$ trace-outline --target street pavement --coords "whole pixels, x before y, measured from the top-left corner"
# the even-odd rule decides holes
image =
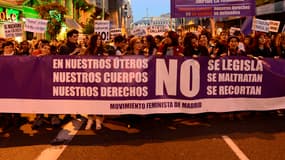
[[[85,119],[73,119],[61,127],[57,128],[52,128],[48,123],[37,130],[31,129],[31,123],[26,123],[18,128],[11,128],[8,132],[2,131],[0,134],[0,160],[83,160],[87,159],[94,160],[285,160],[285,117],[279,116],[273,112],[252,112],[241,119],[237,118],[229,119],[226,114],[201,114],[197,115],[181,114],[170,114],[158,115],[106,117],[102,130],[97,131],[94,126],[91,130],[84,130],[85,123]],[[59,140],[58,143],[51,144],[55,139]]]

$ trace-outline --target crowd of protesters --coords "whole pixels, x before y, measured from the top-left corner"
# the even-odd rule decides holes
[[[263,57],[280,58],[285,58],[285,33],[268,34],[266,33],[256,33],[249,35],[244,35],[238,31],[229,36],[229,31],[222,31],[217,37],[212,37],[212,34],[206,30],[199,32],[181,32],[169,31],[162,35],[131,36],[125,37],[121,35],[115,36],[112,41],[104,42],[98,34],[93,34],[85,37],[84,41],[78,42],[79,34],[78,30],[71,30],[67,33],[67,37],[66,41],[61,41],[53,40],[49,41],[44,39],[40,40],[34,39],[30,41],[25,40],[19,43],[13,40],[9,39],[0,38],[0,56],[7,56],[15,55],[22,56],[33,56],[62,55],[77,55],[110,56],[139,55],[150,56],[152,55],[161,56],[165,55],[170,56],[185,56],[193,58],[196,58],[200,56],[207,56],[211,58],[215,58],[227,56],[248,56],[252,58],[258,58],[262,59]],[[20,114],[1,114],[0,128],[7,128],[13,125],[19,126],[22,123]],[[93,120],[95,120],[96,128],[97,130],[101,129],[104,117],[96,115],[88,115],[86,129],[90,129],[93,124]],[[35,128],[42,126],[44,116],[39,114],[34,121],[33,126]],[[60,125],[61,121],[57,115],[49,115],[51,125]],[[242,114],[228,114],[232,120],[234,117],[241,118]],[[70,117],[70,115],[66,115],[66,117]]]

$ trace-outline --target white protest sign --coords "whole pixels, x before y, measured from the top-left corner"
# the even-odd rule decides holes
[[[278,32],[280,24],[280,21],[267,20],[269,21],[269,31],[272,32]]]
[[[109,40],[110,34],[109,35],[110,29],[110,21],[106,20],[95,20],[94,23],[94,32],[100,35],[101,35],[102,40],[105,41]]]
[[[253,21],[252,30],[263,32],[267,32],[265,33],[269,32],[269,22],[268,20],[254,19]]]
[[[112,36],[121,35],[122,33],[122,28],[115,28],[110,30],[110,35]]]
[[[162,26],[151,25],[151,26],[147,28],[148,35],[149,34],[153,36],[160,35],[162,35],[169,30],[168,26],[164,26],[160,25]]]
[[[26,18],[25,27],[25,29],[23,30],[36,33],[44,33],[46,31],[48,20],[38,19],[30,18]]]
[[[21,37],[23,32],[22,29],[22,24],[20,23],[8,23],[4,24],[4,27],[5,37],[8,38]]]
[[[231,36],[233,36],[236,31],[240,31],[240,28],[235,27],[231,27],[229,31]]]
[[[137,36],[145,36],[146,34],[146,30],[143,28],[136,28],[132,30],[131,33],[132,35]]]

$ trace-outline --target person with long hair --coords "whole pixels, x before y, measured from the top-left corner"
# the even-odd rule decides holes
[[[279,47],[278,45],[276,49],[277,55],[277,57],[285,59],[285,36],[283,37],[281,37]]]
[[[253,39],[250,35],[248,35],[246,36],[245,37],[243,42],[244,44],[246,54],[252,54],[253,50]]]
[[[137,37],[133,37],[133,39],[132,37],[129,43],[129,50],[127,54],[128,55],[144,55],[144,53],[142,49],[143,44],[142,43],[141,38]]]
[[[218,57],[221,56],[221,55],[226,53],[227,51],[228,43],[227,45],[228,35],[229,35],[227,31],[222,31],[217,38],[217,39],[214,52],[212,56],[214,57]]]
[[[86,50],[85,50],[83,55],[101,56],[104,56],[103,41],[101,38],[102,37],[98,34],[92,34],[90,38],[87,44],[88,44]],[[96,126],[96,130],[100,130],[102,128],[102,124],[104,119],[104,116],[94,115],[88,115],[88,118],[87,123],[85,127],[85,130],[90,130],[92,127],[94,123],[94,118],[95,120]],[[81,53],[80,55],[82,55]]]
[[[266,57],[272,57],[272,52],[270,48],[266,44],[266,35],[264,33],[260,33],[256,35],[254,41],[253,50],[252,55],[255,57],[261,58]]]
[[[165,38],[164,38],[163,42],[164,46],[163,44],[162,54],[168,56],[183,56],[183,47],[179,45],[178,38],[179,38],[177,33],[173,31],[168,31]],[[159,53],[161,52],[156,52]]]
[[[145,35],[147,36],[143,37],[143,41],[145,46],[144,51],[146,55],[155,55],[157,51],[157,48],[155,40],[153,36],[151,35]]]
[[[184,38],[184,43],[183,41],[184,47],[184,53],[183,51],[184,56],[189,56],[195,58],[196,58],[200,56],[209,56],[209,55],[208,51],[206,47],[199,44],[198,41],[198,37],[194,34],[189,32],[189,34],[188,32]]]
[[[91,55],[100,56],[104,54],[103,43],[103,42],[100,35],[98,34],[92,34],[88,42],[87,43],[87,47],[85,51],[84,50],[84,55]]]

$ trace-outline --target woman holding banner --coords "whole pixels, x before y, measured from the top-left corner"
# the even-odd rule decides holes
[[[1,122],[3,126],[2,128],[5,129],[15,126],[19,127],[22,122],[21,121],[21,117],[19,113],[1,113]],[[5,56],[12,56],[17,54],[17,51],[15,46],[13,42],[11,41],[5,41],[2,45],[3,53],[0,55]],[[15,79],[15,77],[13,73],[12,72],[8,72],[5,75],[7,81],[2,82],[8,86],[12,86],[7,89],[13,91],[17,90],[17,85],[11,83],[10,79]],[[9,95],[10,91],[5,93]],[[6,68],[0,68],[3,69],[8,69]]]
[[[184,56],[190,56],[194,58],[196,58],[200,56],[209,56],[208,51],[206,47],[201,45],[198,43],[198,39],[197,35],[196,35],[192,33],[187,33],[184,39],[184,43],[183,41],[184,47]]]
[[[86,50],[82,53],[80,53],[80,55],[84,55],[99,56],[108,55],[104,53],[103,44],[103,42],[100,35],[98,34],[94,34],[90,37]],[[104,119],[104,116],[92,115],[88,115],[88,118],[87,123],[85,127],[85,130],[90,130],[92,128],[95,118],[96,126],[96,130],[100,130],[102,128],[102,124]]]
[[[272,54],[271,48],[266,45],[266,37],[265,33],[260,33],[256,35],[254,40],[253,51],[252,55],[259,58],[268,57],[273,57]]]
[[[145,46],[144,51],[146,56],[151,55],[155,55],[157,51],[157,48],[155,40],[153,36],[152,35],[148,35],[143,37],[143,42]]]
[[[227,41],[228,45],[228,47],[226,48],[228,48],[226,53],[221,54],[221,57],[228,56],[246,56],[246,54],[243,50],[239,48],[239,44],[240,40],[237,36],[230,36]]]
[[[131,38],[131,39],[129,43],[129,50],[127,54],[128,55],[142,55],[144,54],[142,48],[143,45],[140,37],[135,37]]]
[[[161,54],[167,56],[183,56],[183,47],[179,45],[178,39],[179,37],[177,33],[173,31],[168,31],[165,38],[164,38],[163,42],[163,46],[162,53],[158,52],[156,53],[159,55]]]

